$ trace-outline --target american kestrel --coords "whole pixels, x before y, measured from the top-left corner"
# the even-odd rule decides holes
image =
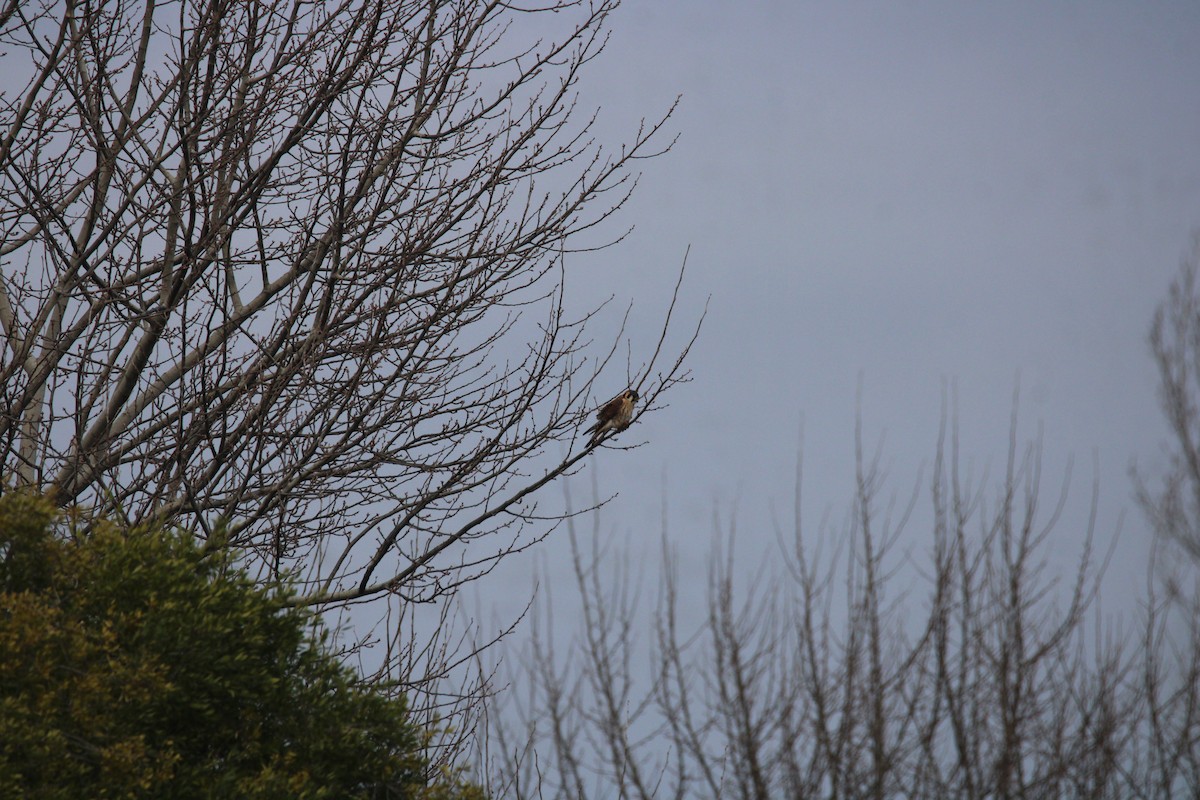
[[[609,431],[623,431],[628,427],[631,421],[634,407],[639,398],[637,391],[631,388],[624,391],[600,407],[596,415],[598,420],[588,431],[591,435],[589,446],[593,446]]]

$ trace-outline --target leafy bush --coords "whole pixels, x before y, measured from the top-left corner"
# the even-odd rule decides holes
[[[267,798],[382,797],[425,798],[479,797],[481,793],[452,776],[434,776],[421,750],[429,735],[409,720],[403,699],[364,685],[324,647],[325,637],[309,612],[284,606],[287,587],[261,588],[225,559],[204,552],[187,537],[159,528],[124,529],[109,523],[89,524],[86,536],[61,520],[47,500],[12,492],[0,498],[0,796],[79,797]]]

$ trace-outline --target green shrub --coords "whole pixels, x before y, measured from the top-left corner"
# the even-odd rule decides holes
[[[440,798],[482,797],[482,793],[450,776],[431,781],[422,748],[428,734],[409,720],[403,701],[364,685],[327,650],[310,614],[281,604],[287,587],[263,588],[213,554],[205,554],[190,537],[157,528],[126,530],[107,523],[90,524],[87,535],[73,535],[45,499],[10,493],[0,498],[0,797],[345,798],[357,797]]]

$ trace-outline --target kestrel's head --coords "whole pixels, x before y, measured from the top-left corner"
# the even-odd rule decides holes
[[[631,402],[635,403],[639,400],[639,396],[637,391],[633,389],[628,389],[625,394]]]

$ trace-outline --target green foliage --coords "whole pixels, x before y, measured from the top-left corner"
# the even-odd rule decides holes
[[[274,594],[180,535],[159,529],[124,530],[108,524],[91,524],[87,536],[73,536],[44,499],[10,493],[0,498],[0,797],[78,798],[157,797],[188,798],[480,798],[482,794],[449,775],[430,779],[430,766],[420,754],[428,734],[409,721],[403,702],[356,683],[356,676],[325,650],[323,634],[313,641],[311,615],[281,605],[282,586]]]

